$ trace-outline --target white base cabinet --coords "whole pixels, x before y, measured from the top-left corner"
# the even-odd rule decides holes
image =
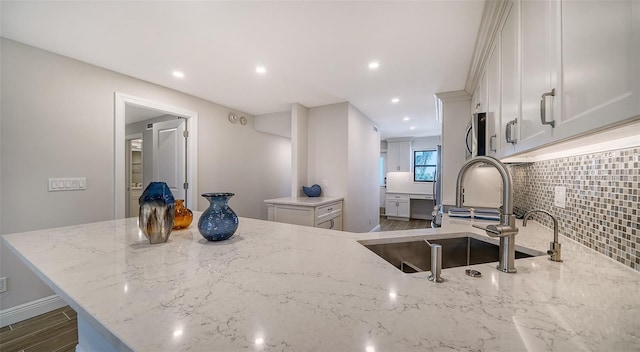
[[[410,198],[408,194],[387,193],[385,205],[385,215],[390,219],[394,219],[409,220],[410,216]]]
[[[284,198],[265,200],[268,211],[268,220],[278,222],[307,226],[338,230],[342,231],[343,225],[343,202],[342,198],[335,198],[319,197],[315,198],[293,197],[288,198]]]

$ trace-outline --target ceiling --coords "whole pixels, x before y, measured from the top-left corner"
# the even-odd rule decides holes
[[[440,135],[441,126],[436,120],[434,93],[464,89],[485,0],[449,1],[322,1],[148,2],[129,1],[119,2],[1,2],[1,34],[5,37],[212,101],[246,113],[256,115],[289,110],[292,102],[311,107],[348,101],[373,120],[380,129],[382,138]],[[379,68],[373,71],[367,67],[371,61],[379,61]],[[183,72],[185,78],[176,78],[171,73],[176,70]],[[257,65],[266,67],[266,74],[256,73]],[[390,102],[393,97],[399,98],[398,104]]]

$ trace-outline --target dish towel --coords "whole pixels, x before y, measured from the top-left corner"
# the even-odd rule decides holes
[[[466,208],[462,208],[450,207],[448,213],[449,217],[466,218],[471,218],[485,220],[493,220],[500,221],[500,211],[496,209],[480,209]]]
[[[459,208],[451,207],[450,209],[449,207],[448,215],[451,217],[466,218],[470,218],[472,217],[472,213],[470,209],[468,208]]]

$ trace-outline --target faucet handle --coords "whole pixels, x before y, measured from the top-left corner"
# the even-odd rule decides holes
[[[497,224],[499,225],[492,224],[485,227],[475,224],[472,225],[472,226],[486,231],[487,235],[491,237],[504,237],[509,236],[516,235],[518,232],[517,228],[511,228],[513,227]]]
[[[499,237],[501,236],[501,232],[496,228],[496,225],[489,225],[485,227],[477,224],[473,224],[472,226],[479,229],[485,230],[489,236],[494,237]]]

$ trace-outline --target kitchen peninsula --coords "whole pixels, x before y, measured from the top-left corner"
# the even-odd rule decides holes
[[[228,242],[206,242],[194,227],[172,233],[168,243],[151,245],[137,228],[135,218],[4,235],[3,242],[79,314],[79,351],[105,350],[162,351],[258,350],[285,351],[420,351],[431,350],[550,351],[598,350],[603,351],[636,351],[640,349],[640,273],[561,236],[564,263],[551,262],[544,256],[516,260],[517,275],[498,272],[493,263],[442,270],[444,283],[436,284],[427,280],[428,272],[404,274],[357,242],[363,240],[461,232],[485,233],[470,226],[472,220],[444,218],[443,228],[359,234],[243,218],[236,234]],[[532,221],[525,228],[520,221],[516,244],[539,250],[547,250],[552,231]],[[468,267],[482,272],[480,279],[464,275]]]

